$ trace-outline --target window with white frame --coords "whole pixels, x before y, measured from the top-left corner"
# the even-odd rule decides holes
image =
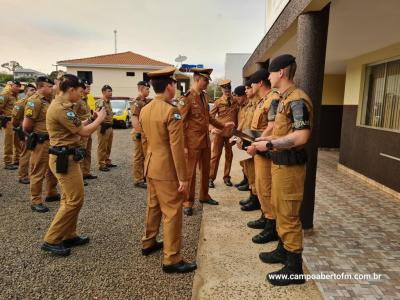
[[[367,126],[392,130],[400,130],[400,59],[398,59],[377,64],[367,65],[366,72],[362,109],[361,124]]]

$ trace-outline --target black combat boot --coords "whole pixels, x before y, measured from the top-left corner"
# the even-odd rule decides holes
[[[255,195],[252,194],[250,190],[250,194],[248,198],[244,199],[239,201],[239,203],[241,206],[245,205],[253,200],[255,199],[253,199]]]
[[[266,218],[265,218],[263,213],[261,213],[261,215],[259,219],[253,221],[249,221],[247,224],[248,227],[254,229],[261,229],[265,228],[266,224]]]
[[[284,249],[283,244],[281,240],[279,240],[278,244],[276,249],[270,252],[261,252],[259,255],[260,260],[265,263],[272,264],[280,263],[282,264],[286,264],[287,260],[287,251]]]
[[[267,274],[267,281],[276,286],[285,286],[293,284],[304,284],[305,282],[304,275],[302,267],[302,253],[295,253],[287,251],[287,262],[285,266],[280,270]]]
[[[252,211],[260,209],[261,207],[259,200],[257,196],[252,194],[251,196],[251,200],[246,204],[241,207],[241,210],[244,211]]]
[[[248,186],[248,180],[246,176],[244,174],[244,177],[242,181],[234,185],[236,188],[243,185],[247,184]]]
[[[252,238],[252,242],[259,244],[264,244],[273,241],[277,241],[279,238],[278,234],[276,230],[276,220],[266,219],[266,224],[262,232],[261,232]]]

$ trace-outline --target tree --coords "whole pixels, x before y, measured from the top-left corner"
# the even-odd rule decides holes
[[[0,74],[0,84],[4,84],[9,81],[13,80],[13,76],[9,74],[1,73]]]
[[[9,61],[9,62],[1,64],[1,68],[2,67],[9,70],[9,71],[13,72],[17,69],[22,68],[22,66],[16,61]]]

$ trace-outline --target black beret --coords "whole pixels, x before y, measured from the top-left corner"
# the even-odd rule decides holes
[[[36,86],[32,85],[34,84],[29,83],[24,87],[27,88],[34,88],[36,91]]]
[[[276,72],[287,67],[288,66],[294,63],[296,58],[293,56],[289,54],[286,54],[278,56],[277,57],[273,59],[269,65],[268,70],[270,72]]]
[[[82,83],[86,86],[91,84],[88,80],[84,79],[81,79]]]
[[[39,76],[38,78],[37,76],[36,83],[44,82],[54,85],[54,81],[49,78],[45,76]]]
[[[17,84],[15,85],[21,86],[21,85],[20,81],[16,80],[14,80],[13,79],[12,84]]]
[[[103,86],[101,90],[103,91],[108,90],[108,89],[112,91],[112,90],[111,86],[106,84],[106,85]]]
[[[251,82],[252,84],[251,80],[246,80],[245,85],[245,87],[251,87]]]
[[[260,69],[251,75],[250,80],[251,83],[259,83],[261,81],[267,80],[269,76],[269,72],[265,69]]]
[[[234,90],[234,94],[237,96],[244,96],[245,94],[245,86],[241,85],[239,86],[237,86]]]
[[[139,86],[143,86],[150,87],[150,86],[149,82],[145,81],[140,81],[136,84]]]

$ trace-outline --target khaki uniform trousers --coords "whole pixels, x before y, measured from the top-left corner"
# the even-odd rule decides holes
[[[13,162],[15,163],[19,163],[20,158],[23,146],[23,144],[21,140],[19,138],[17,134],[13,131]]]
[[[306,173],[306,165],[298,165],[288,166],[272,164],[271,172],[272,174],[272,202],[275,209],[277,218],[276,221],[278,234],[282,241],[286,250],[296,253],[301,253],[303,249],[303,238],[302,225],[300,217],[300,211],[303,198],[305,177]]]
[[[56,173],[56,162],[57,156],[51,154],[49,163],[50,168],[57,178],[60,184],[62,193],[61,196],[60,206],[44,238],[45,242],[52,244],[57,244],[66,239],[71,239],[77,236],[76,231],[78,216],[84,201],[84,188],[80,163],[73,160],[73,156],[69,156],[68,172],[66,174]]]
[[[57,194],[57,180],[49,168],[49,155],[48,151],[49,147],[49,139],[42,144],[38,143],[35,148],[31,151],[30,168],[31,172],[30,179],[30,183],[31,201],[32,205],[43,203],[42,196],[42,190],[43,182],[45,179],[45,196],[53,196]]]
[[[271,160],[267,158],[260,155],[254,155],[255,175],[255,183],[258,197],[261,205],[261,209],[265,217],[269,219],[276,220],[276,215],[275,211],[273,208],[271,198],[271,186],[272,182],[271,177]]]
[[[187,159],[187,164],[189,187],[189,196],[185,195],[185,199],[183,203],[183,207],[188,208],[193,207],[194,203],[195,196],[196,174],[196,170],[197,164],[199,164],[200,172],[200,183],[199,200],[207,200],[211,198],[208,192],[209,188],[208,183],[209,179],[210,161],[211,152],[210,147],[200,149],[194,149],[188,148]]]
[[[240,161],[240,165],[242,166],[244,175],[247,177],[249,186],[251,187],[251,190],[252,194],[256,195],[257,194],[256,190],[255,179],[255,173],[254,158],[248,158],[248,159]]]
[[[21,143],[22,147],[20,157],[19,164],[18,175],[19,179],[25,178],[29,178],[29,165],[30,161],[31,151],[27,149],[27,141],[22,141]]]
[[[218,134],[215,134],[212,143],[211,153],[210,172],[209,179],[215,180],[217,175],[219,164],[220,159],[222,152],[222,150],[225,146],[225,159],[224,174],[223,179],[230,178],[230,173],[232,162],[233,157],[232,146],[229,141],[230,137],[224,137]]]
[[[15,147],[14,142],[14,134],[13,127],[10,121],[8,121],[6,126],[7,127],[3,128],[4,138],[3,152],[4,156],[4,164],[5,166],[10,165],[13,163],[13,147]]]
[[[134,180],[134,184],[144,180],[144,160],[145,156],[144,155],[144,151],[142,141],[141,139],[136,139],[136,136],[133,136],[132,138],[134,145],[133,154],[132,171],[132,175]]]
[[[104,134],[100,133],[101,128],[99,127],[97,130],[98,143],[97,154],[98,163],[99,167],[104,167],[109,164],[111,164],[110,156],[111,152],[113,137],[113,131],[112,127],[107,129],[106,130]]]
[[[178,192],[179,181],[161,180],[147,178],[148,187],[147,188],[147,206],[144,237],[142,239],[143,248],[145,249],[154,245],[158,234],[162,216],[163,218],[163,240],[164,244],[163,249],[163,264],[166,265],[176,264],[182,260],[181,254],[182,216],[182,210],[183,194]]]
[[[84,159],[80,162],[83,176],[86,176],[91,174],[90,170],[91,168],[91,157],[92,141],[92,137],[90,136],[86,138],[82,138],[82,147],[86,150],[86,154],[85,159]]]

